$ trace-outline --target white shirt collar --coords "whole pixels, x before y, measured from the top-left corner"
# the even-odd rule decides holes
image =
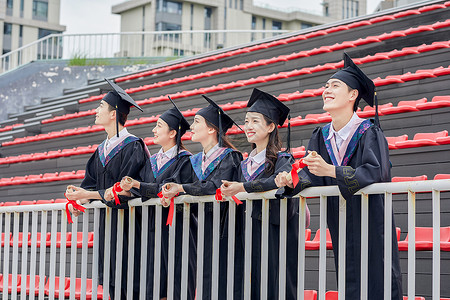
[[[176,155],[176,150],[177,146],[176,145],[174,146],[168,150],[164,152],[162,146],[158,153],[158,155],[163,154],[168,158],[171,159]]]
[[[354,112],[351,119],[349,121],[341,130],[337,131],[334,130],[333,123],[331,123],[329,134],[327,138],[327,140],[332,138],[334,134],[338,135],[342,140],[346,140],[349,136],[352,131],[353,124],[354,124],[360,119],[356,113],[357,112]]]
[[[253,149],[249,155],[249,158],[251,158],[258,164],[262,164],[260,163],[265,162],[266,156],[266,149],[258,153],[256,153],[256,149],[257,148]]]
[[[109,145],[113,144],[116,141],[126,135],[128,135],[128,132],[126,128],[125,127],[119,132],[119,136],[118,138],[116,134],[112,135],[114,136],[108,139],[107,137],[106,141],[106,144]]]
[[[218,143],[214,146],[205,154],[204,150],[203,153],[203,159],[205,160],[209,158],[213,153],[219,149],[219,145]]]

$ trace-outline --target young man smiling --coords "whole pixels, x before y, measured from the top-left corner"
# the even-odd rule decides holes
[[[109,282],[111,299],[127,299],[128,225],[128,206],[126,202],[130,197],[119,196],[120,204],[116,205],[114,199],[105,196],[105,191],[126,176],[142,181],[146,172],[151,170],[148,150],[142,139],[130,134],[124,126],[132,105],[143,111],[130,96],[112,81],[105,79],[114,90],[105,95],[96,110],[95,124],[103,126],[108,137],[101,143],[86,165],[86,173],[80,187],[68,186],[66,192],[67,199],[75,200],[81,205],[95,200],[100,201],[113,208],[111,216],[111,245],[105,245],[105,210],[100,210],[100,217],[99,228],[95,228],[95,234],[99,234],[99,254],[98,259],[99,283],[103,285],[103,267],[105,263],[110,265]],[[115,295],[115,280],[118,208],[125,209],[124,214],[123,248],[121,289],[119,295]],[[138,299],[139,283],[140,248],[140,237],[141,215],[136,207],[136,220],[135,251],[133,255],[135,259],[134,276],[133,299]],[[105,247],[110,248],[110,262],[104,262],[104,253]],[[76,210],[72,210],[75,216],[81,213]]]
[[[371,106],[375,105],[377,111],[378,105],[375,93],[375,85],[354,63],[348,55],[344,53],[344,68],[336,73],[327,81],[323,95],[323,109],[331,114],[332,122],[321,128],[315,129],[309,142],[308,153],[315,151],[318,155],[309,155],[303,159],[307,166],[299,172],[299,182],[294,189],[291,181],[285,172],[279,174],[276,179],[277,186],[281,187],[285,186],[284,195],[291,196],[310,186],[322,186],[337,185],[346,202],[347,210],[346,223],[346,262],[345,291],[346,299],[360,299],[361,269],[361,197],[353,195],[361,188],[377,182],[387,182],[391,181],[389,154],[387,141],[380,127],[377,112],[374,121],[359,118],[356,113],[361,97]],[[384,286],[384,195],[369,195],[368,263],[368,300],[383,300]],[[338,260],[339,216],[339,197],[327,197],[327,221],[332,240],[336,269]],[[391,281],[392,291],[392,299],[402,300],[402,288],[395,223],[392,221],[392,277]]]

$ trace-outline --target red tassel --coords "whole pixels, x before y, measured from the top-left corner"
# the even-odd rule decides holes
[[[166,227],[168,225],[172,226],[173,217],[174,211],[174,198],[171,198],[170,203],[169,211],[166,223]]]
[[[238,206],[239,205],[243,203],[243,202],[239,200],[236,196],[232,196],[232,198],[235,202]]]
[[[220,188],[219,187],[216,191],[215,197],[216,201],[223,201],[223,196]],[[232,196],[232,198],[237,205],[239,205],[243,203],[243,202],[239,200],[236,196]]]
[[[68,202],[66,204],[66,213],[69,225],[73,223],[70,212],[69,208],[69,204],[71,204],[74,208],[83,212],[84,213],[86,208],[80,205],[75,201],[73,200],[69,200],[66,195],[64,192],[64,195],[66,198]]]
[[[116,182],[113,187],[113,189],[112,189],[115,200],[115,204],[118,205],[120,205],[120,201],[118,196],[117,194],[118,192],[122,192],[122,189],[120,185],[120,182]]]
[[[299,181],[298,172],[298,171],[307,166],[303,161],[303,157],[302,159],[295,161],[296,162],[292,165],[291,176],[293,183],[293,184],[295,188]]]

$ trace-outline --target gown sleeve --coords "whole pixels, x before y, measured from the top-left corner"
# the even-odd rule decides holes
[[[91,156],[86,165],[85,172],[85,176],[80,186],[81,187],[86,190],[93,191],[97,190],[97,179],[96,181],[97,175],[97,161],[99,160],[98,155],[98,150],[96,150],[92,156]]]
[[[371,126],[364,134],[359,143],[358,149],[356,151],[353,155],[357,155],[359,166],[355,168],[351,166],[336,166],[336,178],[337,184],[342,195],[347,201],[360,189],[376,182],[386,182],[390,181],[390,166],[388,145],[384,135],[379,127],[375,126]]]
[[[183,184],[183,188],[186,193],[190,195],[198,196],[205,195],[212,195],[216,193],[216,189],[220,187],[222,183],[222,180],[238,181],[238,168],[240,168],[240,163],[242,159],[241,153],[236,151],[232,151],[227,155],[224,158],[216,168],[206,180],[197,180],[191,183]],[[194,179],[198,179],[197,178],[191,166],[192,171],[191,172]]]
[[[257,179],[252,181],[242,183],[246,192],[251,193],[258,192],[262,192],[272,190],[277,188],[275,182],[275,178],[278,173],[285,171],[289,172],[291,170],[294,160],[292,155],[287,156],[283,155],[283,156],[279,155],[277,161],[276,161],[274,173],[270,176],[266,178]]]

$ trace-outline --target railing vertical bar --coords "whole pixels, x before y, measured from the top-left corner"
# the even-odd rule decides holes
[[[369,202],[369,194],[362,194],[361,199],[361,283],[360,281],[361,287],[361,299],[366,300],[368,296],[368,220],[369,216],[368,212]]]
[[[128,236],[128,255],[127,278],[127,298],[132,300],[134,289],[134,263],[135,257],[134,253],[135,249],[135,227],[137,219],[136,218],[136,207],[131,206],[129,209],[129,219],[128,217],[129,222],[128,229],[129,227]],[[142,255],[147,252],[145,252],[140,254]]]
[[[262,201],[262,229],[261,240],[262,238],[261,247],[261,299],[267,299],[268,295],[268,245],[269,223],[269,200],[264,198],[260,201]]]
[[[338,256],[338,296],[339,300],[345,300],[345,272],[346,268],[345,264],[346,260],[346,200],[340,194],[339,199],[340,204],[339,207],[339,240],[338,251],[339,255]]]
[[[384,224],[385,230],[384,251],[385,255],[384,268],[384,299],[391,300],[391,289],[392,267],[392,193],[387,193],[386,191],[385,196],[385,205]]]
[[[432,297],[433,300],[440,300],[440,262],[441,264],[440,257],[440,191],[433,189],[432,192],[432,206],[433,228],[433,249],[432,260],[433,264],[432,271],[432,280],[433,284]]]
[[[51,214],[51,227],[50,248],[50,258],[55,258],[56,256],[56,245],[57,233],[58,215],[58,211],[52,209]],[[54,279],[56,275],[56,259],[50,259],[50,268],[49,272],[50,276],[49,293],[50,291],[49,297],[50,299],[54,299],[55,282]]]
[[[320,232],[322,233],[319,237],[320,239],[319,244],[320,242],[319,253],[319,281],[318,300],[325,300],[327,271],[326,256],[327,251],[326,244],[327,219],[327,196],[320,195],[320,217],[319,215],[320,221]]]
[[[60,265],[59,278],[65,278],[66,276],[66,253],[67,231],[67,222],[68,222],[66,213],[63,211],[61,215],[61,237],[60,258]],[[65,287],[64,284],[64,280],[60,280],[59,283],[59,291],[63,291]],[[61,300],[66,298],[63,294],[64,293],[59,293],[59,299]]]
[[[23,215],[23,223],[22,244],[22,256],[21,277],[22,279],[27,277],[28,271],[27,265],[28,263],[28,244],[29,222],[29,217],[30,213],[28,212],[24,212]],[[20,295],[22,300],[26,300],[26,280],[22,280],[21,285],[21,295]],[[0,224],[2,220],[0,218]],[[0,228],[0,233],[1,231],[1,226]],[[1,258],[1,254],[0,252],[0,256]]]
[[[110,249],[111,241],[111,227],[112,213],[112,209],[106,206],[105,211],[105,224],[98,224],[105,227],[104,246],[104,260],[103,264],[104,268],[103,273],[103,299],[109,299],[109,295],[110,293],[109,289],[110,285],[110,264],[111,258],[110,260],[111,253]],[[110,291],[113,293],[115,291]]]
[[[147,261],[148,241],[148,226],[151,226],[147,223],[149,212],[149,206],[144,205],[146,206],[142,206],[142,215],[141,248],[140,281],[140,300],[146,300],[146,289],[147,265]]]
[[[172,222],[172,226],[169,226],[168,231],[169,235],[168,248],[168,272],[167,285],[168,283],[167,290],[167,299],[170,300],[174,299],[173,295],[174,289],[175,259],[175,244],[176,232],[177,222],[176,217],[177,205],[175,204],[173,217]],[[160,221],[159,228],[162,228],[163,225]],[[157,259],[162,259],[160,258],[154,258]],[[163,256],[158,256],[161,257]]]
[[[306,214],[306,197],[299,197],[299,229],[298,252],[298,268],[297,285],[298,299],[304,299],[304,292],[305,286],[304,282],[305,274],[305,248]]]
[[[212,299],[218,299],[219,291],[218,284],[219,286],[219,268],[220,246],[220,220],[221,222],[220,215],[220,203],[216,201],[213,204],[213,236],[212,259],[212,270],[211,275],[212,279],[211,296]]]
[[[234,269],[235,263],[234,265],[235,257],[235,240],[236,234],[235,236],[236,214],[236,205],[234,201],[229,201],[228,206],[229,204],[228,223],[228,241],[227,274],[227,299],[233,300],[234,296]]]
[[[415,212],[416,208],[415,193],[411,191],[408,191],[408,299],[415,299],[415,258],[416,260],[415,253]]]
[[[116,258],[115,281],[115,298],[117,299],[121,298],[122,282],[122,261],[123,257],[124,225],[124,213],[125,213],[123,209],[119,209],[117,212],[117,229]]]
[[[188,288],[189,274],[188,270],[189,266],[189,257],[193,254],[189,252],[190,248],[190,213],[191,215],[190,208],[190,203],[184,203],[183,220],[182,244],[182,253],[181,288],[181,300],[188,300]],[[174,217],[175,219],[176,213]]]
[[[252,214],[253,200],[246,200],[245,222],[245,254],[244,279],[244,299],[251,299],[251,264],[252,242]]]
[[[72,233],[71,240],[70,258],[71,262],[70,267],[70,288],[69,290],[70,294],[70,298],[71,300],[75,299],[76,276],[76,274],[77,268],[76,263],[71,263],[77,261],[77,246],[76,248],[77,238],[78,226],[79,218],[73,218],[73,222],[71,228]],[[60,293],[64,293],[64,289],[63,291],[60,291]],[[60,280],[64,280],[64,278],[60,278]]]
[[[153,282],[153,299],[160,299],[160,280],[159,276],[161,267],[161,260],[160,262],[161,254],[161,242],[160,244],[162,234],[161,230],[162,214],[162,207],[163,206],[159,205],[154,206],[155,212],[155,224],[154,228],[155,228],[154,255],[154,259]]]
[[[93,245],[92,266],[92,299],[97,299],[98,295],[98,287],[99,283],[98,280],[99,270],[98,266],[99,262],[99,253],[98,255],[99,247],[99,233],[98,235],[100,223],[99,225],[100,213],[100,208],[94,208],[94,224],[93,229],[94,227]]]
[[[197,285],[197,299],[203,299],[203,267],[204,245],[204,239],[205,217],[205,212],[204,214],[205,204],[201,201],[198,205],[198,223],[197,246],[197,281],[196,279]]]
[[[33,211],[31,215],[32,219],[31,234],[31,241],[30,256],[31,254],[30,261],[30,295],[36,295],[35,290],[35,277],[36,273],[37,257],[37,229],[38,213],[37,211]]]
[[[281,299],[286,299],[286,260],[287,238],[287,198],[279,199],[280,203],[280,224],[279,255],[279,268],[278,272],[279,280],[278,293],[279,291],[278,298]]]
[[[47,220],[48,212],[46,211],[42,211],[41,216],[41,222],[40,224],[41,228],[41,232],[40,255],[39,277],[39,299],[44,299],[45,276],[46,251],[46,247],[47,225]]]
[[[82,235],[82,255],[81,276],[81,300],[85,300],[86,298],[86,292],[87,288],[86,284],[87,280],[87,273],[88,251],[88,235],[89,215],[89,211],[87,211],[87,212],[83,214]],[[78,249],[78,245],[72,245],[72,247],[77,247]]]
[[[12,266],[12,281],[11,285],[12,289],[11,293],[12,299],[16,299],[17,297],[17,289],[18,283],[17,285],[18,264],[15,262],[18,262],[18,244],[19,226],[19,222],[20,214],[16,212],[14,215],[13,240],[12,238],[13,244]]]
[[[9,272],[9,266],[10,258],[9,260],[10,252],[10,243],[11,239],[10,236],[11,230],[10,232],[11,220],[11,213],[6,213],[5,216],[5,224],[4,245],[4,253],[3,274],[3,291],[7,291],[8,290]],[[8,293],[3,293],[3,299],[6,300],[8,299]]]

